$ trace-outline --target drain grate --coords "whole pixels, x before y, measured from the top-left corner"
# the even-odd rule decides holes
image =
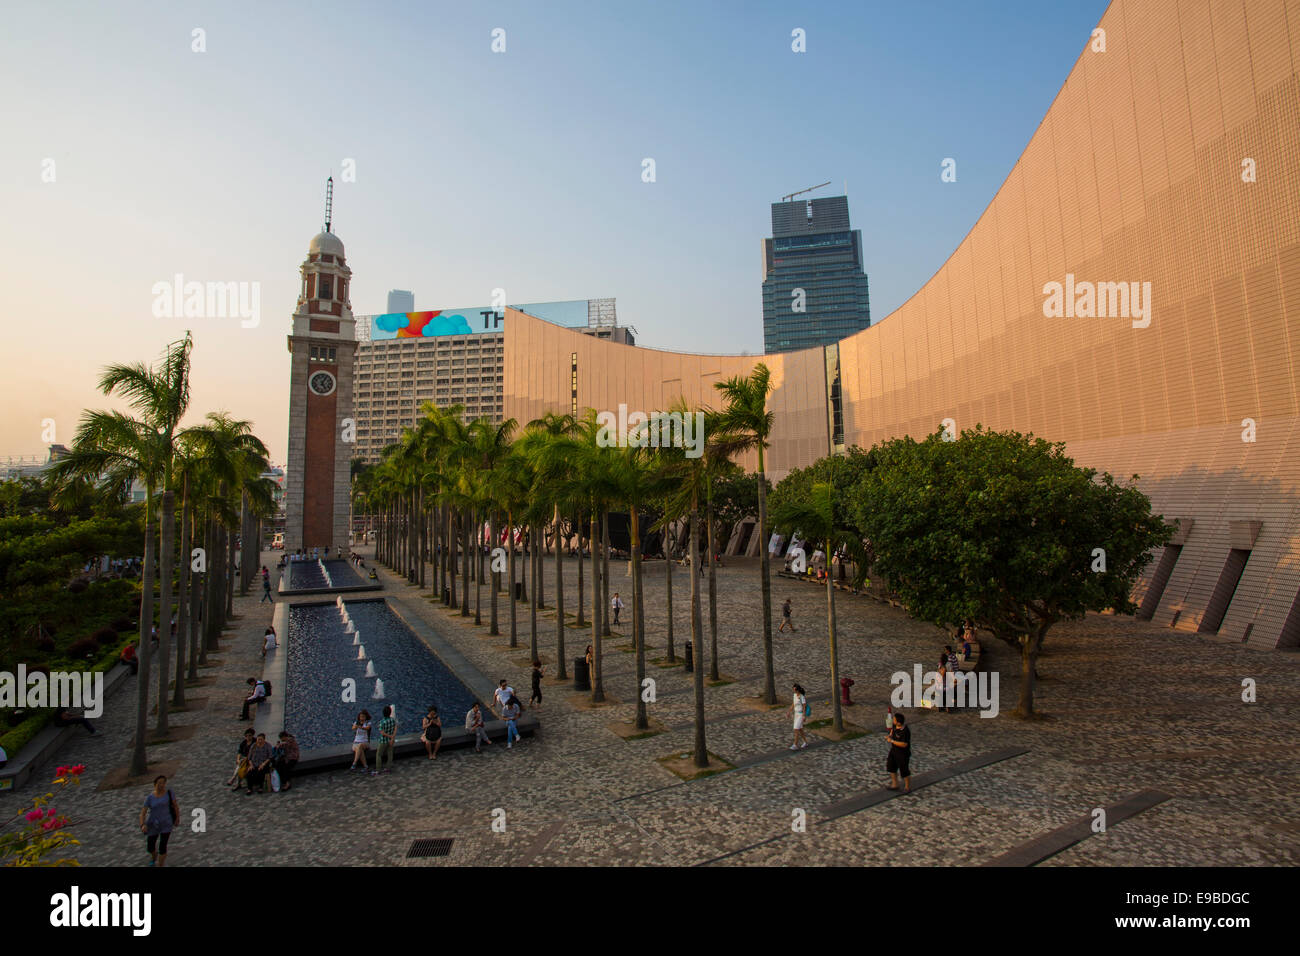
[[[449,855],[454,841],[454,838],[426,838],[413,841],[406,855],[407,858],[420,858],[445,857]]]

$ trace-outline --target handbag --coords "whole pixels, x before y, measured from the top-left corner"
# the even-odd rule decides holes
[[[169,808],[173,824],[179,823],[179,817],[178,806],[172,793],[170,790],[168,790]]]
[[[281,779],[277,769],[273,769],[270,776],[271,788],[273,792],[280,792],[281,786]]]
[[[244,779],[246,776],[250,768],[250,763],[247,757],[240,757],[237,766],[236,774],[239,779]]]

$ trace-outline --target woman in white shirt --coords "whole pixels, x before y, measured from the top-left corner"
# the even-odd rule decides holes
[[[806,693],[800,685],[794,683],[792,702],[788,712],[793,715],[794,740],[789,749],[802,749],[808,745],[804,727],[807,709]]]

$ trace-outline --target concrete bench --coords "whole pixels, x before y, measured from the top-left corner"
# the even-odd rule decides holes
[[[0,791],[16,790],[28,783],[35,773],[52,759],[74,735],[88,733],[79,725],[58,728],[51,722],[30,740],[16,755],[12,755],[0,773]],[[126,664],[118,664],[105,673],[104,686],[105,700],[120,685],[131,672]]]

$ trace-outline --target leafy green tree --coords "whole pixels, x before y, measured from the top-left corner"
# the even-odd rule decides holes
[[[1110,475],[1074,465],[1063,445],[1012,432],[990,432],[978,427],[949,442],[938,431],[921,443],[902,437],[877,447],[878,466],[863,475],[851,492],[853,517],[874,548],[876,572],[884,574],[914,615],[944,627],[968,618],[1021,653],[1021,680],[1017,715],[1033,717],[1036,661],[1048,630],[1058,621],[1081,618],[1089,611],[1134,612],[1131,590],[1154,549],[1168,542],[1173,533],[1134,484],[1120,485]]]

